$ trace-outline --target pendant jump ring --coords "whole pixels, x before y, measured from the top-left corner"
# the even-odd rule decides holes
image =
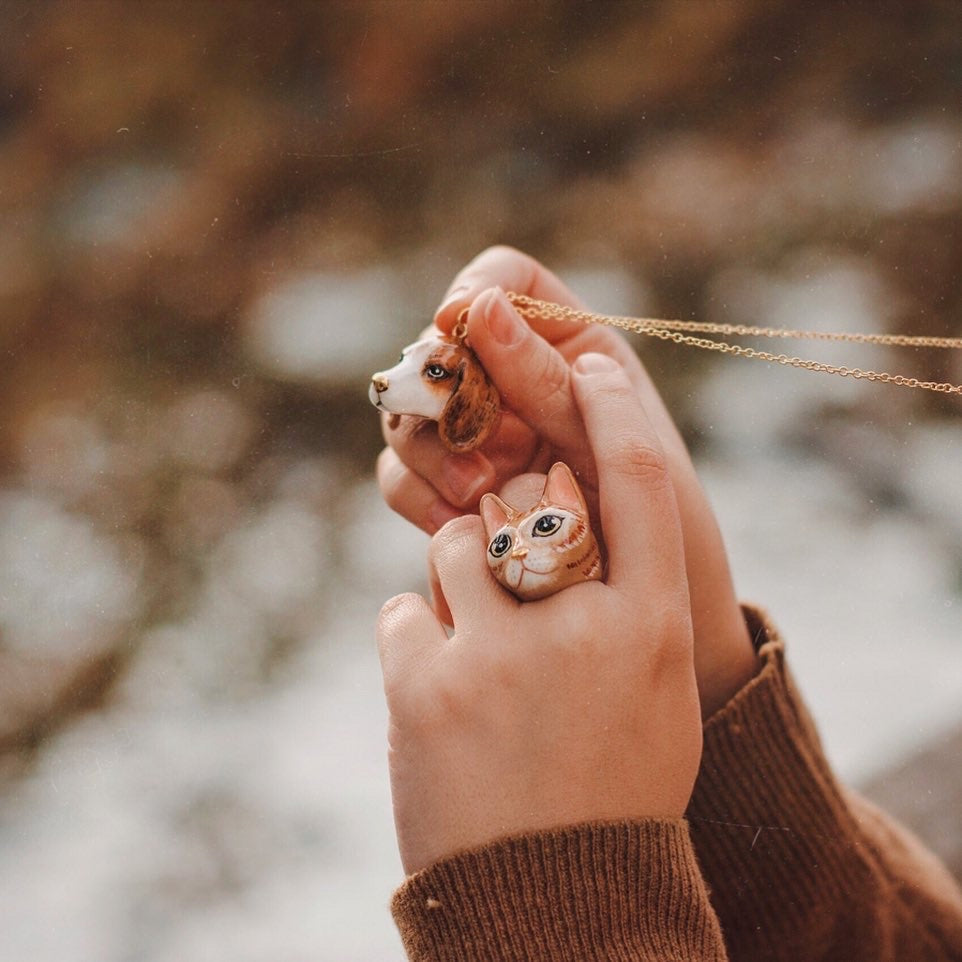
[[[452,330],[452,336],[459,340],[464,340],[467,334],[467,317],[470,309],[466,307],[459,313],[457,321]]]

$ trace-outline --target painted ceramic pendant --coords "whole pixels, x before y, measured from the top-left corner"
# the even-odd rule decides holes
[[[559,461],[549,470],[542,496],[538,504],[529,510],[517,511],[493,494],[485,494],[480,501],[480,510],[488,540],[487,561],[496,579],[522,601],[538,600],[576,583],[601,579],[603,571],[600,551],[589,523],[587,508],[581,489],[567,465]]]
[[[410,415],[437,421],[440,439],[452,452],[468,452],[480,446],[498,423],[500,408],[499,395],[474,353],[461,338],[439,335],[415,343],[406,347],[395,367],[373,374],[369,388],[369,399],[379,410],[396,415]]]

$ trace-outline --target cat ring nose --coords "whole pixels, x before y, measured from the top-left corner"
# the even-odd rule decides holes
[[[372,376],[371,382],[374,389],[378,394],[382,393],[388,389],[389,385],[387,377],[381,373],[377,373]]]
[[[517,546],[512,550],[511,555],[512,558],[524,559],[527,555],[529,548],[522,546]]]

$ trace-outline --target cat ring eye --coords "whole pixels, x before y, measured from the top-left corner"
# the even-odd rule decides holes
[[[562,520],[558,515],[546,514],[537,519],[533,527],[532,532],[535,537],[545,537],[555,533],[561,528]]]
[[[502,557],[511,547],[511,539],[506,533],[499,533],[492,541],[488,549],[493,557]]]

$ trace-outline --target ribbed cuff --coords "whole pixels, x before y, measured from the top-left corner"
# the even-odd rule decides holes
[[[395,895],[391,908],[410,959],[443,962],[564,961],[723,960],[725,956],[719,928],[695,859],[687,826],[683,821],[647,821],[587,824],[512,838],[445,860],[411,877]]]
[[[861,844],[857,827],[823,753],[817,733],[785,667],[784,645],[764,611],[745,607],[745,616],[763,665],[758,673],[727,705],[706,722],[702,763],[687,813],[695,848],[733,958],[782,958],[781,949],[803,933],[808,946],[832,944],[839,934],[832,931],[841,914],[833,908],[857,898],[864,901],[880,883],[873,857]]]

